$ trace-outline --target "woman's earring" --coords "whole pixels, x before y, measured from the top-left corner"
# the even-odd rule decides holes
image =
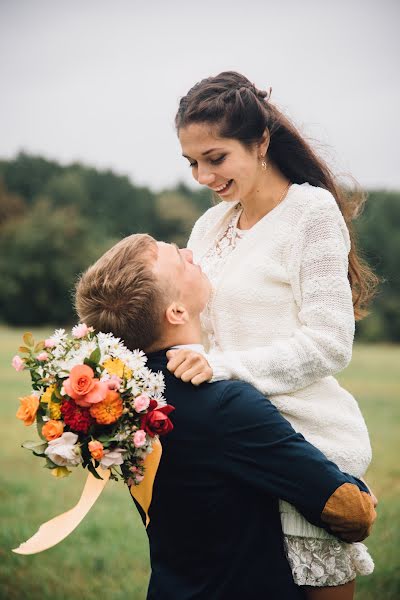
[[[259,157],[262,158],[261,165],[261,166],[263,170],[267,170],[267,165],[266,161],[264,157]]]

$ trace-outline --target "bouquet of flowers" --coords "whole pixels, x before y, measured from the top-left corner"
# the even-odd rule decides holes
[[[18,351],[24,356],[16,355],[11,362],[17,371],[29,370],[33,388],[30,394],[21,398],[16,416],[29,426],[36,422],[40,440],[24,442],[23,446],[45,460],[45,465],[56,478],[70,475],[70,467],[84,466],[97,478],[101,478],[96,469],[100,466],[111,471],[110,477],[117,480],[121,478],[130,486],[139,484],[144,478],[144,459],[152,450],[152,443],[156,437],[167,434],[174,428],[168,416],[174,408],[166,403],[163,397],[164,381],[162,373],[154,373],[146,367],[147,358],[142,351],[131,351],[117,338],[111,334],[96,333],[84,324],[74,326],[69,337],[63,329],[56,330],[50,338],[35,344],[31,333],[23,335],[24,344]]]

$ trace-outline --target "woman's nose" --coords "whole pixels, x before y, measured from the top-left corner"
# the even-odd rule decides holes
[[[213,182],[215,177],[213,173],[208,169],[199,165],[198,167],[197,174],[197,180],[199,184],[208,186]]]

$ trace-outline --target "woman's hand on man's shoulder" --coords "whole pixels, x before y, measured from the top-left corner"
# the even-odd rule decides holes
[[[168,362],[166,368],[178,378],[185,382],[190,382],[194,385],[199,385],[212,379],[213,372],[205,356],[200,353],[188,348],[184,348],[180,349],[170,350],[167,353]]]

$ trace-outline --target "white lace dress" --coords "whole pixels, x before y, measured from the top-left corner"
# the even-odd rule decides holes
[[[335,586],[344,584],[352,580],[358,575],[367,575],[373,571],[374,565],[365,545],[361,543],[350,544],[343,542],[321,530],[321,538],[302,537],[297,535],[284,535],[284,542],[288,561],[291,567],[294,581],[297,585],[320,586]],[[216,240],[214,245],[201,260],[201,266],[211,282],[213,291],[216,287],[226,259],[247,232],[237,228],[242,208],[239,202],[232,217],[224,231]],[[212,290],[210,300],[201,316],[202,327],[207,336],[209,348],[220,350],[214,332],[211,310],[213,295]],[[281,503],[281,508],[287,503]]]

